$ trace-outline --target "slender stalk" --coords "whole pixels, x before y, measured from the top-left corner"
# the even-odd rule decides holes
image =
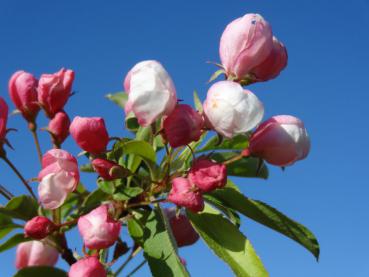
[[[40,144],[38,138],[37,131],[34,129],[30,129],[31,132],[34,140],[34,144],[35,143],[38,156],[40,163],[42,163],[42,152],[40,146]]]
[[[131,254],[128,257],[124,262],[117,270],[114,275],[117,276],[125,267],[142,249],[143,248],[139,247],[137,248],[132,250]]]
[[[7,155],[1,155],[0,158],[3,159],[14,172],[22,182],[25,186],[32,196],[33,198],[37,200],[37,199],[31,188],[25,179],[14,165],[6,156]]]
[[[5,186],[0,185],[0,190],[4,193],[10,198],[13,198],[14,196],[11,192],[4,187]]]
[[[7,200],[11,200],[11,196],[10,198],[9,195],[5,193],[1,188],[0,190],[0,194],[4,196]]]
[[[243,158],[244,157],[241,153],[240,155],[237,155],[231,158],[230,159],[223,162],[224,165],[227,165],[234,162],[239,160]]]
[[[143,260],[140,264],[131,271],[127,276],[128,277],[134,276],[132,275],[134,274],[140,269],[147,263],[147,260]]]

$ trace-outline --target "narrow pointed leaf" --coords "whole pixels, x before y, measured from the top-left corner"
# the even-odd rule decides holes
[[[213,250],[216,255],[228,264],[236,276],[243,277],[267,277],[268,274],[261,261],[255,252],[250,242],[238,229],[238,228],[222,216],[219,212],[207,205],[206,204],[204,211],[197,214],[187,211],[187,214],[194,227],[208,246]]]
[[[297,222],[291,219],[274,208],[260,201],[250,199],[246,197],[239,192],[231,188],[226,188],[217,190],[211,193],[211,196],[220,200],[224,205],[233,209],[239,212],[253,220],[270,228],[292,239],[304,247],[314,255],[318,260],[319,256],[319,245],[317,240],[313,233],[305,227]]]

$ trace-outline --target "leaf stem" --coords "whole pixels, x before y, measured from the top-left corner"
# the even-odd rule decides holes
[[[1,160],[2,158],[14,172],[22,182],[25,186],[32,196],[33,198],[37,200],[37,199],[31,188],[25,179],[18,170],[12,162],[7,158],[6,154],[4,154],[0,156]]]
[[[243,158],[244,156],[242,154],[238,154],[240,155],[237,155],[223,162],[224,165],[228,165],[229,164],[237,161]]]

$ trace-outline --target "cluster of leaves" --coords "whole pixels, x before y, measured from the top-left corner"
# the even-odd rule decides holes
[[[239,135],[231,139],[224,139],[204,133],[199,141],[193,142],[187,147],[172,149],[164,144],[160,135],[158,135],[159,124],[147,127],[140,127],[134,117],[127,117],[125,126],[134,134],[134,138],[123,138],[117,139],[107,154],[107,158],[118,163],[129,171],[129,177],[110,181],[98,179],[96,191],[88,192],[81,183],[75,192],[71,193],[61,209],[62,222],[70,222],[93,209],[105,201],[113,202],[121,211],[119,217],[128,228],[129,233],[134,242],[131,249],[119,239],[114,249],[114,258],[143,249],[145,258],[148,263],[153,276],[189,276],[187,269],[180,261],[176,243],[166,216],[158,202],[165,200],[170,187],[170,178],[184,174],[189,168],[195,155],[209,155],[214,160],[222,162],[240,154],[248,145],[248,135]],[[188,218],[205,243],[218,257],[228,264],[236,276],[268,276],[267,272],[249,240],[240,230],[242,215],[288,237],[301,245],[309,251],[318,259],[319,255],[319,246],[316,238],[308,229],[269,205],[257,200],[244,196],[237,186],[229,179],[225,187],[203,195],[206,203],[204,211],[197,213],[187,212]],[[21,229],[20,220],[26,221],[39,214],[45,214],[44,210],[38,206],[34,199],[26,196],[12,198],[7,205],[0,208],[0,240],[15,230]],[[228,176],[268,179],[268,168],[259,158],[246,157],[227,165]],[[66,272],[48,267],[35,267],[20,270],[15,276],[66,276]],[[28,240],[21,230],[0,244],[0,253],[22,242]],[[107,95],[108,98],[123,108],[127,100],[127,94],[120,92]],[[80,167],[81,171],[94,172],[90,163]],[[196,108],[201,111],[201,104],[195,91],[194,95]],[[76,225],[63,226],[63,231],[67,231]],[[111,277],[117,273],[110,272]]]

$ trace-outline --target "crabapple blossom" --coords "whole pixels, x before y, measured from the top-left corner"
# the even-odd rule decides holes
[[[30,241],[21,243],[17,246],[16,255],[16,259],[15,264],[17,269],[21,269],[26,267],[35,266],[53,266],[56,264],[59,255],[56,249],[41,241],[34,240]]]

